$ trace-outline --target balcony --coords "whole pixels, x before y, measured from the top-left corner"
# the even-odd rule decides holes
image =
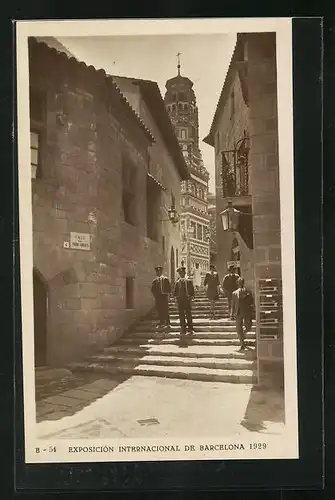
[[[221,172],[222,192],[223,198],[240,197],[249,195],[249,166],[248,162],[249,154],[249,147],[246,137],[241,144],[240,147],[233,150],[223,151],[221,153]]]

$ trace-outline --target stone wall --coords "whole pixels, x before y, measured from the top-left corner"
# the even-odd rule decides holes
[[[180,264],[180,248],[181,244],[180,237],[179,224],[172,224],[168,219],[168,211],[171,206],[173,194],[177,213],[181,214],[181,180],[180,175],[163,138],[160,129],[155,121],[149,108],[141,94],[139,85],[133,83],[131,79],[119,77],[113,77],[117,84],[151,132],[155,139],[155,143],[150,146],[148,150],[149,166],[150,173],[160,182],[165,189],[161,192],[161,209],[158,215],[161,221],[158,241],[162,251],[162,258],[160,264],[164,266],[164,273],[169,277],[172,282],[175,278],[177,265]],[[174,267],[173,265],[172,254],[174,252]]]
[[[276,58],[276,39],[274,33],[247,34],[248,70],[249,102],[250,110],[250,130],[251,140],[250,161],[251,165],[250,180],[254,227],[255,277],[257,285],[260,278],[272,278],[281,279],[281,243],[279,173],[278,136],[277,93]],[[267,360],[282,360],[283,354],[283,348],[282,341],[258,341],[258,356],[261,363]],[[258,336],[259,330],[260,316],[258,303],[257,314]]]
[[[249,130],[249,110],[243,96],[240,78],[236,67],[229,87],[227,90],[228,98],[222,110],[220,118],[218,120],[217,129],[214,136],[215,144],[216,180],[216,219],[217,241],[217,256],[216,263],[219,274],[223,277],[227,272],[227,261],[231,261],[231,249],[234,236],[239,240],[241,259],[240,257],[241,269],[241,274],[244,278],[247,286],[254,288],[253,257],[253,251],[249,249],[238,233],[234,235],[228,232],[223,231],[220,214],[227,206],[227,199],[223,198],[221,172],[221,152],[235,149],[235,145],[243,136],[245,132],[248,136]],[[234,205],[242,211],[245,205],[251,203],[250,199],[234,198]],[[230,96],[234,92],[234,113],[231,113],[231,105]]]
[[[162,244],[146,239],[146,151],[150,141],[134,120],[121,124],[115,118],[113,110],[121,107],[119,95],[112,96],[106,89],[103,76],[95,71],[48,50],[35,46],[30,51],[30,85],[45,93],[46,99],[46,120],[41,151],[41,177],[32,181],[34,267],[46,283],[48,297],[47,360],[48,365],[63,365],[99,350],[104,346],[113,343],[136,320],[151,309],[153,303],[150,290],[154,265],[162,260]],[[135,166],[137,172],[136,227],[124,222],[122,208],[122,156],[127,157]],[[88,233],[91,239],[91,250],[74,250],[63,246],[69,241],[71,232]],[[126,309],[125,290],[127,277],[134,277],[134,309]]]

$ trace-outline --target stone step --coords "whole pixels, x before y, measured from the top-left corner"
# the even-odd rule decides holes
[[[192,311],[194,311],[201,312],[205,314],[209,313],[210,309],[210,305],[198,306],[199,305],[193,304],[192,305]],[[217,306],[219,307],[215,307],[215,311],[228,312],[229,312],[229,310],[228,306]],[[169,311],[177,311],[178,313],[178,309],[177,305],[172,305],[170,306],[169,307]]]
[[[158,340],[163,339],[175,339],[180,338],[180,331],[178,330],[174,332],[158,332],[142,331],[138,331],[135,333],[128,334],[123,337],[123,339],[133,338],[137,339],[139,338],[143,339],[147,339],[154,338]],[[232,339],[237,338],[237,334],[231,331],[219,332],[211,331],[205,332],[197,330],[192,336],[192,338],[197,339]],[[255,339],[255,333],[251,332],[248,332],[245,337],[247,339]]]
[[[125,366],[130,367],[137,367],[139,364],[144,365],[167,366],[175,367],[179,366],[184,367],[197,367],[230,370],[239,370],[256,369],[256,361],[245,359],[224,359],[208,357],[196,358],[173,356],[163,356],[151,354],[143,356],[125,355],[104,354],[102,355],[91,356],[88,360],[88,362],[99,363],[109,363],[119,367]]]
[[[204,313],[196,313],[192,312],[192,318],[197,319],[202,319],[208,322],[211,318],[208,313],[206,316]],[[217,313],[216,311],[215,318],[216,319],[230,319],[228,313]],[[178,320],[179,318],[179,314],[177,313],[170,313],[170,320]],[[156,317],[155,319],[156,323],[158,320]]]
[[[192,313],[195,314],[200,314],[204,316],[205,317],[209,316],[210,312],[210,308],[208,307],[202,309],[193,306],[192,309]],[[221,314],[223,315],[227,315],[230,313],[229,312],[228,308],[215,308],[215,313]],[[176,307],[170,307],[169,310],[170,314],[178,314],[178,308]]]
[[[168,344],[175,345],[180,345],[180,336],[161,338],[156,337],[150,338],[133,336],[126,337],[128,338],[123,337],[118,341],[118,345],[127,345],[138,346],[142,344],[145,339],[147,345],[164,345]],[[239,340],[233,336],[230,338],[224,338],[216,339],[207,336],[203,338],[199,338],[187,337],[187,345],[191,345],[193,346],[197,345],[202,346],[240,346]],[[248,346],[255,346],[255,339],[247,339],[245,343]]]
[[[193,303],[198,304],[209,304],[209,300],[208,300],[207,296],[201,297],[197,297],[196,295],[193,299]],[[221,297],[214,303],[217,304],[228,305],[228,299],[224,298],[225,297]],[[169,300],[169,304],[174,304],[177,302],[176,301],[175,297],[171,297]]]
[[[232,331],[236,331],[235,321],[231,320],[228,318],[208,319],[210,318],[193,318],[193,323],[195,328],[198,326],[210,326],[221,327],[225,329],[229,328]],[[136,330],[141,326],[140,330],[145,328],[156,329],[159,325],[157,320],[153,321],[154,320],[144,320],[137,324],[137,326],[133,329]],[[177,318],[170,317],[170,328],[179,327],[180,323],[179,317]],[[252,329],[256,329],[256,325],[254,322],[252,325]]]
[[[184,347],[174,344],[162,344],[158,345],[152,344],[149,345],[145,342],[134,346],[130,344],[128,345],[113,345],[104,349],[104,354],[112,354],[128,356],[158,355],[159,356],[175,356],[191,358],[204,358],[235,359],[256,359],[255,350],[250,348],[246,351],[240,352],[238,347],[229,345],[228,346],[198,345],[199,344],[188,345]]]
[[[205,322],[201,324],[194,323],[194,327],[195,331],[200,332],[231,332],[236,334],[236,330],[234,326],[221,324],[218,325],[213,322]],[[136,328],[134,329],[132,333],[143,332],[155,332],[159,333],[180,332],[180,326],[179,322],[171,325],[169,331],[164,331],[156,330],[157,325],[151,323],[145,324],[138,324]],[[255,331],[256,327],[252,325],[251,332]]]
[[[256,371],[252,370],[228,370],[216,368],[209,368],[186,366],[165,366],[140,364],[136,366],[129,366],[125,364],[121,366],[113,366],[108,363],[94,363],[85,362],[81,363],[74,363],[69,366],[74,371],[86,371],[100,373],[111,376],[121,374],[132,376],[150,376],[179,379],[206,381],[216,381],[232,383],[243,383],[252,384],[257,382]]]

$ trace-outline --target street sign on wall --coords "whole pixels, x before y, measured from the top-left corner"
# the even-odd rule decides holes
[[[231,265],[232,266],[236,268],[240,268],[240,261],[227,261],[227,267],[228,269]]]
[[[90,234],[88,233],[83,233],[71,232],[70,235],[70,248],[72,249],[85,250],[89,250],[91,249],[91,245]]]

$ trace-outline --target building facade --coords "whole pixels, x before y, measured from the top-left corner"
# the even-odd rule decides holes
[[[178,75],[166,81],[166,92],[164,98],[165,106],[169,115],[185,159],[190,175],[190,179],[181,183],[181,191],[182,197],[181,202],[182,206],[180,226],[182,242],[181,251],[181,260],[184,260],[188,273],[191,273],[196,263],[198,263],[203,276],[209,268],[210,257],[209,246],[209,226],[208,203],[207,199],[209,174],[204,166],[199,145],[199,128],[198,109],[192,81],[188,78],[180,75],[180,64],[178,64]]]
[[[172,159],[165,163],[163,174],[153,167],[154,161],[151,152],[160,139],[153,119],[150,130],[105,72],[86,65],[34,39],[29,39],[32,200],[33,228],[35,348],[35,365],[62,365],[99,351],[105,346],[114,342],[134,323],[152,308],[153,301],[150,289],[155,266],[165,261],[167,245],[178,244],[178,227],[165,216],[172,194],[177,211],[180,198],[180,182],[187,177],[187,168],[180,150],[167,148]]]
[[[162,193],[160,218],[161,222],[157,237],[162,246],[163,256],[162,263],[166,274],[173,284],[175,280],[177,267],[180,263],[181,247],[180,220],[175,224],[171,224],[168,215],[168,210],[173,206],[180,217],[182,203],[181,196],[181,180],[186,181],[189,176],[188,170],[177,139],[166,111],[157,83],[152,81],[123,77],[113,76],[113,80],[136,112],[153,134],[155,141],[148,150],[148,171],[160,184]],[[148,208],[150,217],[156,211],[155,204],[150,204]]]
[[[216,198],[214,193],[208,193],[207,201],[208,201],[209,228],[209,235],[210,241],[209,239],[210,255],[210,263],[216,266],[217,260],[217,250],[216,227]]]
[[[256,301],[257,341],[257,352],[260,377],[277,367],[281,375],[283,371],[283,338],[281,280],[281,246],[277,100],[276,51],[276,33],[238,34],[236,45],[217,107],[209,134],[204,141],[214,147],[216,170],[217,235],[218,268],[223,272],[230,260],[236,260],[239,264],[240,272],[254,292]],[[220,214],[228,205],[228,201],[241,212],[237,231],[232,232],[223,231]]]

